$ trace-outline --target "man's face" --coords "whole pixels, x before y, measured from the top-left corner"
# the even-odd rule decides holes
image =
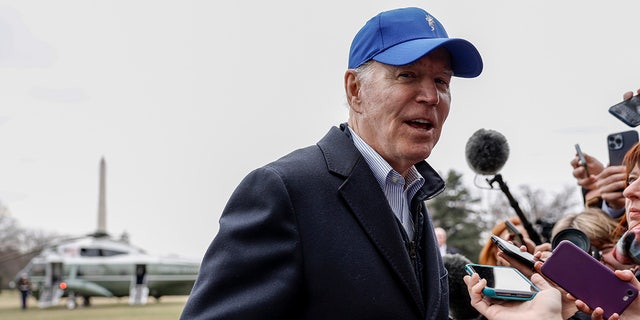
[[[427,158],[439,139],[443,125],[448,115],[450,106],[450,96],[449,85],[452,75],[449,52],[445,49],[441,47],[411,64],[403,66],[392,66],[379,63],[374,61],[369,74],[363,78],[356,93],[350,98],[351,112],[349,123],[356,133],[384,158],[398,173],[403,174],[414,164]]]

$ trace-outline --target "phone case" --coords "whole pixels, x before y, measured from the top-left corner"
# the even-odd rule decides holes
[[[539,290],[532,282],[516,269],[511,267],[473,264],[466,264],[465,268],[468,274],[478,273],[481,278],[487,280],[487,285],[482,292],[485,296],[496,299],[525,301],[533,298]]]
[[[553,250],[553,254],[543,264],[541,273],[550,279],[575,297],[583,301],[591,308],[601,307],[604,311],[605,318],[609,318],[614,312],[621,314],[638,294],[638,290],[632,284],[619,279],[610,269],[571,242],[564,240]]]
[[[498,248],[503,251],[507,255],[516,259],[530,268],[533,269],[535,262],[534,256],[528,252],[524,252],[520,251],[520,248],[499,237],[495,235],[491,235],[491,239]]]
[[[614,105],[609,108],[609,113],[611,114],[624,123],[631,127],[637,127],[640,123],[640,98],[637,94],[630,99],[621,102]]]
[[[609,154],[609,165],[621,165],[624,157],[626,153],[631,147],[637,143],[639,139],[637,131],[633,130],[609,134],[607,137],[607,142]]]
[[[508,219],[504,221],[506,228],[511,235],[513,236],[513,240],[511,241],[515,244],[513,245],[519,246],[524,245],[524,241],[523,236],[519,229],[510,221]]]

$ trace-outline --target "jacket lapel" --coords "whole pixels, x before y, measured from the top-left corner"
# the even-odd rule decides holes
[[[343,197],[370,240],[380,254],[387,262],[389,266],[398,277],[412,297],[421,314],[425,313],[425,308],[417,279],[405,248],[399,228],[394,215],[389,206],[384,195],[368,165],[349,137],[346,127],[341,126],[347,132],[342,132],[334,127],[318,144],[324,154],[329,171],[344,176],[345,180],[339,191]]]

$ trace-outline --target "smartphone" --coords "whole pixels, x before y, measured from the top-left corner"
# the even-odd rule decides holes
[[[601,307],[604,311],[605,318],[609,318],[614,312],[620,315],[638,295],[638,289],[628,282],[618,279],[610,269],[570,241],[564,240],[553,250],[551,257],[547,258],[541,269],[541,273],[578,299],[582,300],[591,308]]]
[[[588,169],[588,167],[585,156],[584,155],[582,152],[579,144],[575,144],[575,148],[578,156],[580,160],[580,165],[582,165],[585,171],[587,177],[591,176],[590,175]]]
[[[535,263],[535,259],[533,255],[527,252],[521,251],[519,247],[495,235],[491,235],[491,239],[495,245],[507,255],[515,259],[524,264],[529,268],[533,269]]]
[[[607,137],[607,141],[609,156],[609,165],[621,165],[624,157],[627,151],[634,145],[639,141],[638,132],[634,130],[629,130],[631,131],[627,131],[609,134]]]
[[[521,246],[525,244],[524,239],[522,234],[518,228],[509,220],[508,219],[504,221],[507,230],[512,237],[512,242],[517,246]]]
[[[624,123],[631,127],[637,127],[640,123],[640,98],[637,94],[630,99],[625,100],[610,107],[608,112]]]
[[[482,292],[485,296],[497,299],[512,300],[531,300],[539,290],[532,282],[516,269],[511,267],[473,264],[466,264],[465,269],[469,275],[476,273],[479,274],[480,278],[487,280],[487,284]]]

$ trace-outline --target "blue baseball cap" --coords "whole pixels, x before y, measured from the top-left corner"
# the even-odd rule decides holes
[[[445,47],[451,55],[451,63],[454,75],[458,77],[471,78],[478,76],[482,72],[483,66],[482,59],[477,49],[467,40],[455,38],[449,38],[443,26],[438,20],[423,9],[410,7],[392,10],[380,13],[368,21],[355,36],[351,45],[348,68],[353,69],[372,59],[381,63],[392,65],[405,65],[416,61],[436,48]]]

